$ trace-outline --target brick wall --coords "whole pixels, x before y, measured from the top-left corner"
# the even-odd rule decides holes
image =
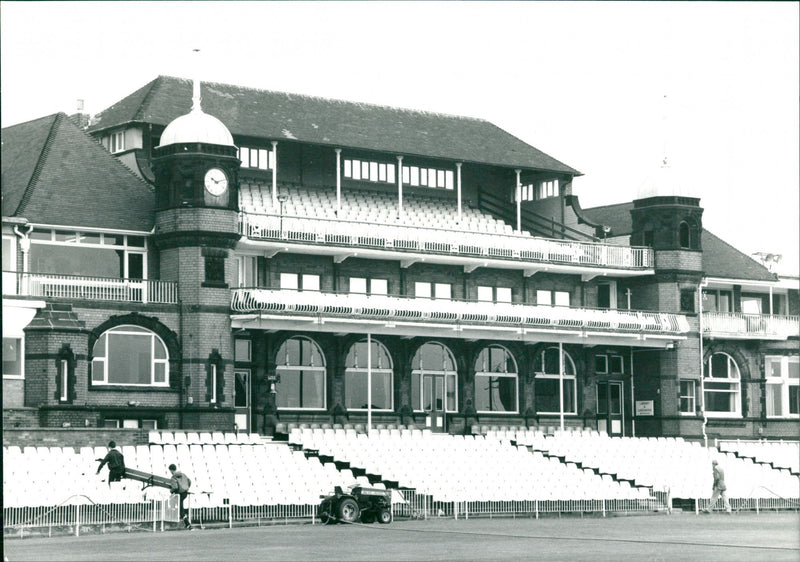
[[[115,441],[118,447],[126,445],[143,445],[148,443],[148,431],[139,429],[67,429],[53,428],[41,429],[31,428],[19,429],[3,427],[3,446],[51,446],[72,447],[77,450],[81,447],[106,447],[111,440]]]
[[[7,408],[3,407],[3,432],[13,428],[25,428],[40,427],[38,408]]]
[[[2,400],[3,408],[9,408],[22,407],[24,404],[24,379],[8,379],[4,378],[2,388],[3,396]]]

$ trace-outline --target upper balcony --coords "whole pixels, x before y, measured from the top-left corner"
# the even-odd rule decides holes
[[[790,337],[800,337],[800,316],[735,313],[705,312],[703,316],[703,332],[706,337],[713,338],[767,340],[784,340]]]
[[[326,292],[244,288],[234,290],[231,303],[233,328],[250,329],[285,329],[334,332],[339,331],[407,336],[418,336],[527,341],[559,341],[584,344],[626,345],[644,347],[667,347],[676,340],[684,339],[690,328],[686,316],[676,314],[606,309],[596,309],[418,298]]]
[[[386,193],[348,192],[338,201],[331,191],[292,188],[291,195],[277,206],[259,184],[244,184],[240,193],[240,235],[281,252],[288,243],[305,246],[307,251],[335,254],[341,259],[357,254],[363,257],[388,257],[386,252],[401,253],[403,261],[437,260],[443,263],[461,263],[468,267],[490,266],[523,269],[529,274],[544,270],[585,275],[586,279],[601,273],[625,276],[652,273],[654,265],[653,253],[650,248],[535,237],[526,232],[516,233],[510,225],[476,209],[466,207],[460,210],[450,201],[428,197],[409,198],[399,211],[397,200]]]
[[[177,304],[178,300],[177,283],[153,280],[106,278],[36,273],[11,272],[3,271],[3,296],[20,296],[44,298],[144,303]]]

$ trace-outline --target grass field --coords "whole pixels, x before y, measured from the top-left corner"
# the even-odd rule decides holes
[[[143,561],[158,560],[181,561],[251,560],[290,561],[343,560],[395,561],[474,560],[687,560],[800,561],[800,513],[751,513],[700,515],[685,513],[649,516],[523,519],[494,519],[398,521],[388,525],[297,525],[185,531],[119,533],[96,535],[4,540],[4,551],[7,561]]]

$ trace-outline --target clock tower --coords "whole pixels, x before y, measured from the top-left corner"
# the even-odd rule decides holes
[[[181,422],[183,428],[230,431],[234,429],[233,390],[233,347],[230,317],[231,286],[235,266],[234,249],[240,238],[238,227],[238,177],[240,163],[230,130],[218,119],[201,110],[199,81],[194,81],[192,111],[171,122],[162,133],[160,145],[154,149],[153,162],[156,188],[155,245],[159,249],[160,277],[177,283],[181,310]]]

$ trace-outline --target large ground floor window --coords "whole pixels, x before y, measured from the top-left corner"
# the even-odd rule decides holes
[[[349,410],[364,410],[368,408],[368,373],[371,373],[371,408],[378,410],[391,410],[393,406],[393,371],[391,358],[385,346],[378,341],[373,339],[369,350],[365,339],[352,345],[345,360],[345,407]],[[370,364],[372,369],[367,370]]]
[[[131,325],[121,325],[104,332],[95,343],[92,352],[92,385],[166,386],[169,384],[169,364],[166,346],[159,336],[147,329]]]
[[[457,412],[457,378],[456,363],[453,355],[449,348],[437,342],[430,342],[421,346],[417,351],[412,361],[411,386],[412,409],[416,411],[436,411]]]
[[[766,413],[768,417],[783,418],[800,418],[800,356],[765,356],[766,385]]]
[[[536,358],[534,365],[535,373],[534,392],[535,396],[534,400],[537,413],[542,414],[561,414],[562,398],[563,395],[563,412],[569,414],[577,414],[577,404],[576,400],[577,390],[576,372],[574,362],[568,353],[563,352],[563,378],[560,374],[559,347],[550,347],[541,351]],[[559,388],[563,388],[563,393],[559,392]]]
[[[732,356],[722,352],[716,352],[711,355],[704,365],[704,401],[706,414],[713,417],[736,417],[741,416],[741,389],[739,368]]]
[[[505,412],[516,413],[518,409],[518,387],[517,366],[511,353],[506,349],[498,345],[492,345],[483,349],[479,354],[475,364],[475,409],[479,412]]]
[[[325,359],[321,349],[313,340],[303,337],[294,337],[285,341],[280,347],[276,356],[276,373],[279,377],[279,381],[276,386],[276,398],[278,408],[290,409],[323,409],[326,405],[326,374]]]

